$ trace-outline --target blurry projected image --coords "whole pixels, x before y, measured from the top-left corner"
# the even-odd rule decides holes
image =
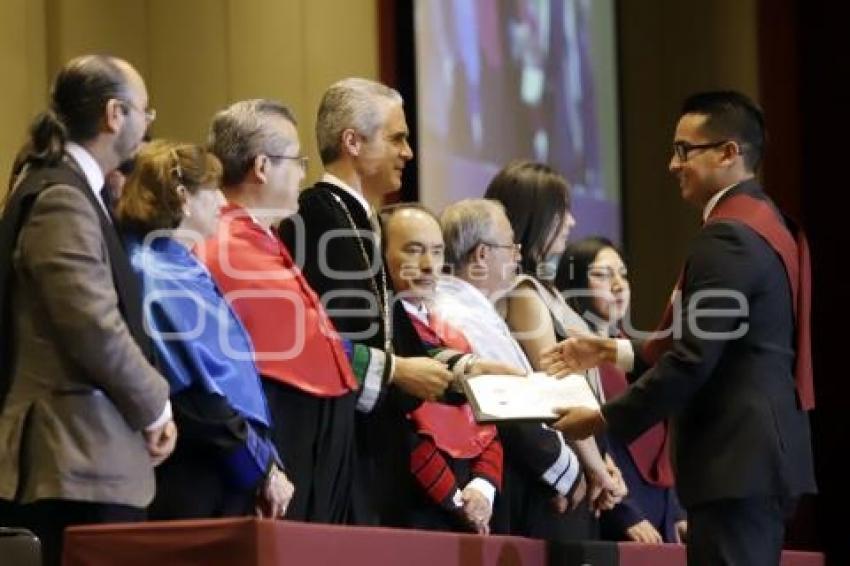
[[[547,163],[566,176],[572,187],[573,213],[578,222],[574,234],[603,234],[620,243],[621,231],[614,0],[420,0],[415,3],[420,199],[437,211],[460,198],[481,197],[493,174],[513,159],[524,158]]]

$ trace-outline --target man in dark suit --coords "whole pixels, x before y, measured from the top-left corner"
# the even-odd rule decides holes
[[[393,319],[405,316],[401,305],[393,305],[390,284],[381,258],[379,222],[371,204],[379,204],[385,195],[400,188],[402,169],[413,156],[408,140],[408,130],[400,95],[393,89],[367,79],[349,78],[332,85],[323,96],[317,116],[317,135],[320,154],[325,172],[320,182],[302,192],[299,198],[299,213],[284,220],[280,226],[280,235],[311,285],[321,299],[336,328],[344,338],[390,353],[394,365],[391,384],[386,401],[369,415],[358,415],[357,440],[359,454],[358,477],[354,509],[357,523],[398,525],[400,515],[397,478],[405,476],[398,469],[403,453],[403,441],[395,424],[417,406],[420,399],[435,399],[442,394],[452,377],[441,362],[411,353],[406,346],[419,341],[410,325],[393,324]]]
[[[51,95],[51,108],[37,118],[32,127],[28,163],[20,174],[0,221],[0,438],[0,498],[5,521],[32,529],[42,541],[45,564],[60,564],[63,530],[67,525],[144,519],[144,509],[154,496],[154,467],[172,452],[176,436],[168,396],[168,384],[148,361],[150,352],[141,317],[141,300],[129,264],[101,194],[105,175],[135,153],[154,114],[147,109],[148,97],[142,77],[126,61],[106,56],[83,56],[70,61],[58,74]]]
[[[555,426],[574,439],[604,430],[629,442],[662,418],[672,419],[673,457],[680,499],[689,513],[688,564],[778,564],[784,536],[784,520],[799,495],[815,489],[807,410],[814,405],[808,337],[808,263],[805,244],[761,189],[755,177],[764,145],[762,112],[746,97],[733,91],[696,94],[685,102],[676,130],[670,170],[678,178],[684,200],[702,208],[705,223],[692,244],[678,286],[681,296],[668,309],[662,329],[673,323],[671,337],[642,343],[573,336],[551,351],[552,372],[596,365],[602,361],[615,362],[638,378],[624,395],[602,407],[602,412],[577,409],[566,410]]]

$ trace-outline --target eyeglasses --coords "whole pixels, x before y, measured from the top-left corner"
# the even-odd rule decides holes
[[[269,158],[275,160],[290,160],[297,161],[302,170],[306,171],[308,166],[309,160],[308,156],[299,155],[295,156],[291,156],[271,154],[264,154]]]
[[[595,266],[591,265],[588,269],[588,277],[595,280],[606,283],[611,282],[616,275],[622,280],[627,280],[628,278],[627,268],[623,267],[617,270],[609,266]]]
[[[684,162],[688,160],[689,154],[691,151],[709,149],[719,147],[733,140],[721,140],[719,141],[701,144],[693,144],[683,141],[677,141],[673,143],[673,150],[674,154],[680,162]]]
[[[481,244],[494,248],[510,249],[514,251],[515,254],[519,255],[521,252],[522,244],[518,243],[501,244],[487,241],[482,241]]]
[[[155,109],[151,108],[147,109],[143,109],[138,106],[131,101],[127,99],[121,99],[120,102],[142,113],[148,122],[152,122],[156,119],[157,113]]]

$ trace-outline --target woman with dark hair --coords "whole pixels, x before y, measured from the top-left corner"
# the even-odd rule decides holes
[[[552,284],[559,259],[565,248],[568,235],[575,223],[570,210],[569,188],[566,179],[548,165],[529,161],[514,161],[499,172],[490,183],[484,197],[498,201],[503,205],[520,249],[522,274],[516,278],[514,286],[497,305],[535,370],[541,370],[541,357],[544,351],[566,337],[566,328],[585,327],[584,322],[567,305]],[[594,439],[572,444],[582,463],[592,494],[597,498],[589,504],[595,508],[610,508],[622,497],[624,490],[619,473],[612,461],[602,457]],[[551,524],[560,526],[547,537],[567,540],[598,538],[597,526],[586,506]],[[596,368],[587,372],[586,377],[596,396],[602,395]],[[555,497],[556,507],[562,513],[568,506],[566,499]],[[572,498],[571,506],[577,505],[579,498]]]
[[[150,517],[160,519],[216,517],[255,513],[272,518],[283,515],[294,490],[267,435],[271,419],[253,358],[252,342],[204,267],[189,250],[215,232],[224,198],[218,187],[222,168],[215,156],[196,145],[155,140],[146,146],[137,158],[133,173],[129,176],[116,207],[116,220],[126,235],[131,263],[143,284],[145,323],[156,350],[159,368],[169,382],[175,419],[181,432],[173,457],[157,469],[157,493],[149,511]]]
[[[667,449],[667,427],[662,421],[627,446],[613,438],[608,438],[609,451],[621,469],[629,492],[622,502],[601,516],[601,533],[603,538],[610,540],[626,540],[644,543],[681,542],[688,525],[673,488],[673,477]],[[604,336],[620,336],[630,303],[630,290],[625,263],[612,242],[602,237],[590,237],[568,246],[558,267],[555,282],[556,287],[561,290],[570,306],[583,317],[593,331]],[[622,394],[628,386],[625,374],[610,363],[600,366],[601,381],[606,398],[610,400]]]
[[[570,230],[575,226],[575,220],[571,213],[571,203],[568,183],[564,177],[546,164],[527,161],[515,161],[500,171],[490,182],[484,196],[502,203],[505,208],[516,238],[521,247],[521,272],[544,281],[551,281],[554,276],[558,257],[563,253]]]

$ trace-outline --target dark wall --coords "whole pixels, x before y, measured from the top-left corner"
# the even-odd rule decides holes
[[[850,536],[847,531],[848,493],[848,474],[838,455],[846,449],[849,430],[850,383],[846,359],[847,341],[846,264],[848,239],[841,229],[850,209],[850,199],[844,182],[843,167],[850,159],[847,136],[850,128],[846,107],[849,99],[847,88],[838,85],[848,77],[846,38],[847,8],[845,3],[808,2],[788,0],[761,0],[762,76],[765,107],[773,108],[776,125],[772,141],[776,151],[765,172],[766,180],[777,189],[775,197],[797,213],[807,231],[812,251],[813,281],[813,348],[817,405],[812,417],[817,471],[820,493],[810,508],[815,520],[800,520],[796,526],[801,538],[812,530],[816,542],[827,550],[831,565],[850,564]]]
[[[637,2],[623,0],[618,3],[619,44],[625,241],[633,290],[633,316],[637,328],[653,329],[673,287],[690,240],[699,228],[700,212],[682,201],[678,185],[668,171],[673,133],[681,104],[685,97],[696,91],[733,88],[758,99],[756,24],[756,0],[716,0],[695,3],[670,0],[644,0]]]

